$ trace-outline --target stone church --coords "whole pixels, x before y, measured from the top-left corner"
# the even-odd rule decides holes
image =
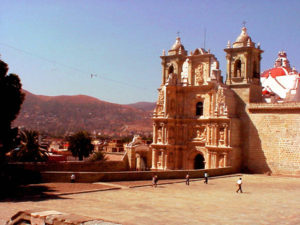
[[[280,104],[269,104],[262,101],[262,86],[260,80],[260,64],[262,51],[259,44],[255,44],[247,33],[247,29],[243,27],[241,33],[233,44],[229,42],[225,50],[227,62],[226,80],[224,84],[217,58],[210,52],[200,47],[188,53],[178,36],[168,53],[164,51],[161,57],[162,73],[162,83],[158,90],[158,99],[153,116],[153,141],[151,145],[152,153],[151,162],[152,160],[151,170],[202,169],[232,167],[236,172],[241,170],[264,173],[300,174],[300,140],[298,136],[300,132],[300,104],[295,102]]]

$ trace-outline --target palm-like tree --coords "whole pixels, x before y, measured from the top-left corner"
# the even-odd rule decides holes
[[[31,130],[24,130],[19,133],[20,138],[20,144],[19,149],[14,151],[12,155],[12,159],[15,161],[26,162],[37,162],[46,161],[48,157],[47,158],[46,150],[42,149],[40,146],[38,138],[39,138],[39,134],[37,131]]]
[[[83,157],[87,157],[93,152],[94,148],[94,147],[91,142],[92,142],[92,139],[89,133],[85,131],[80,131],[76,133],[68,138],[69,144],[69,150],[71,151],[73,156],[78,157],[81,162],[83,159]]]

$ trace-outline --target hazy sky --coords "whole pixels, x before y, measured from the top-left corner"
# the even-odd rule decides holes
[[[138,0],[134,1],[120,0],[48,0],[2,0],[0,7],[0,49],[1,59],[8,63],[10,68],[10,73],[16,73],[21,77],[23,88],[35,94],[52,95],[66,95],[83,94],[93,96],[106,101],[123,104],[141,101],[157,101],[157,89],[161,82],[161,65],[159,57],[162,53],[162,49],[169,50],[176,37],[176,32],[180,31],[181,40],[188,52],[204,45],[204,32],[206,28],[206,47],[219,59],[223,77],[226,73],[225,48],[228,40],[234,41],[240,33],[243,21],[247,22],[248,33],[254,42],[260,42],[263,50],[261,65],[262,71],[273,66],[279,50],[286,50],[292,66],[300,71],[300,0],[281,1],[273,0],[233,0],[229,1],[221,0],[185,0],[154,0],[150,1]],[[97,77],[91,78],[91,74],[97,74]]]

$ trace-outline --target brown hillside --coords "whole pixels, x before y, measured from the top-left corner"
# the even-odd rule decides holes
[[[111,135],[127,135],[137,133],[143,133],[148,134],[152,131],[151,122],[151,114],[145,110],[139,109],[126,105],[115,104],[107,102],[91,97],[83,95],[69,96],[51,96],[35,95],[25,90],[26,96],[20,114],[15,122],[15,126],[23,126],[27,128],[34,129],[43,132],[56,135],[61,135],[83,129],[91,132],[95,131],[99,133]]]

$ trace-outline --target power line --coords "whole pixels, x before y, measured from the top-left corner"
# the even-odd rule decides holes
[[[14,50],[31,56],[47,62],[50,63],[56,64],[69,69],[86,75],[91,76],[91,78],[95,77],[99,77],[100,79],[115,83],[117,83],[123,86],[127,86],[132,87],[138,89],[146,90],[150,91],[150,89],[140,85],[133,85],[133,84],[122,81],[117,80],[106,77],[100,74],[90,73],[92,72],[85,71],[81,69],[65,64],[52,59],[47,58],[33,53],[25,50],[21,49],[15,47],[4,43],[0,43],[0,45]],[[92,74],[93,76],[90,75]]]

